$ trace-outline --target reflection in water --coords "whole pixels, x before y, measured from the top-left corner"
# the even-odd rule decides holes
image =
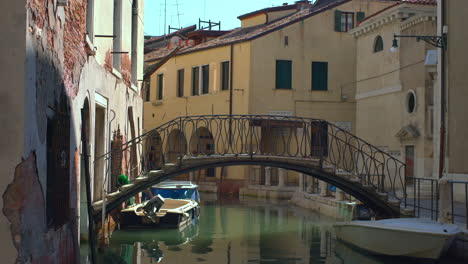
[[[112,237],[110,248],[99,256],[99,263],[124,263],[128,264],[165,263],[263,263],[275,264],[302,263],[352,264],[419,263],[422,262],[369,256],[334,240],[332,224],[334,220],[310,211],[295,207],[288,203],[272,201],[268,202],[257,199],[251,199],[245,200],[208,198],[202,196],[201,211],[200,219],[181,230],[167,229],[116,231]]]

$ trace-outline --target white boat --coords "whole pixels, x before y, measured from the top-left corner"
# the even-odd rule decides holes
[[[443,224],[432,221],[412,218],[399,218],[397,219],[391,219],[372,221],[353,221],[337,223],[334,226],[337,238],[344,242],[373,253],[394,256],[399,256],[430,259],[438,259],[449,248],[455,237],[461,231],[457,226],[449,224]]]
[[[121,227],[134,226],[132,227],[151,226],[157,226],[181,228],[186,225],[199,216],[200,212],[198,186],[188,181],[166,181],[152,187],[151,190],[153,197],[146,201],[121,210],[121,216],[120,223]]]

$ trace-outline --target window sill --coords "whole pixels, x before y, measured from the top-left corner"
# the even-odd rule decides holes
[[[113,67],[111,73],[116,77],[119,79],[122,79],[122,75],[119,71],[114,68]]]
[[[163,100],[155,100],[157,101],[152,101],[152,105],[154,106],[158,106],[163,104]]]

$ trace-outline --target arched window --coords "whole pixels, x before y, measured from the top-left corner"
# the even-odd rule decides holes
[[[379,36],[381,35],[377,36],[374,42],[374,53],[379,52],[383,50],[383,40],[381,36]]]

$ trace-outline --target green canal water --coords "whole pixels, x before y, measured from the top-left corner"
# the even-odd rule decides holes
[[[373,256],[354,250],[334,239],[332,226],[335,220],[295,206],[287,202],[269,201],[250,198],[242,201],[236,198],[219,198],[215,196],[202,195],[201,212],[199,220],[181,230],[169,229],[141,230],[122,230],[114,232],[108,249],[98,256],[98,263],[135,264],[158,263],[183,264],[196,263],[234,264],[241,263],[264,263],[273,264],[304,263],[355,264],[426,263],[421,261]],[[82,263],[89,263],[88,255],[84,251],[81,257]],[[446,264],[453,264],[458,262],[447,259],[437,263]]]

